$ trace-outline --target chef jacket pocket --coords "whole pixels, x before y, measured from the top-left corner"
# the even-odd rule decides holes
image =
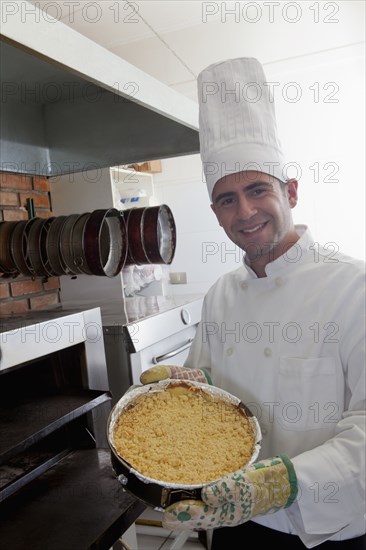
[[[286,429],[295,431],[325,429],[331,430],[340,419],[341,405],[337,396],[337,382],[336,367],[331,357],[312,358],[282,357],[280,361],[279,376],[279,388],[280,404],[277,417],[281,425]]]

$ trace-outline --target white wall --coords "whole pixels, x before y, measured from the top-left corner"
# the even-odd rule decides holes
[[[266,67],[267,81],[273,83],[274,95],[279,131],[287,161],[293,164],[293,170],[299,177],[299,204],[293,211],[295,223],[308,224],[316,241],[321,244],[335,243],[332,247],[359,258],[365,258],[365,151],[364,128],[365,124],[364,99],[365,88],[364,77],[364,51],[362,46],[356,45],[337,50],[274,63]],[[176,221],[178,238],[176,256],[169,270],[187,272],[188,284],[179,286],[179,292],[204,291],[222,274],[238,267],[241,262],[241,254],[226,237],[210,208],[208,195],[203,179],[199,154],[162,161],[163,172],[154,176],[155,189],[159,200],[171,206]]]
[[[293,213],[296,223],[308,223],[316,240],[320,243],[334,242],[339,249],[353,256],[365,258],[365,89],[365,58],[364,45],[355,45],[328,52],[310,55],[299,59],[274,63],[266,68],[267,81],[282,82],[275,90],[276,113],[284,151],[289,162],[294,162],[301,167],[299,194],[299,202]],[[293,98],[298,90],[301,98],[296,102],[291,102],[282,96],[283,89]],[[296,87],[286,85],[295,82]]]

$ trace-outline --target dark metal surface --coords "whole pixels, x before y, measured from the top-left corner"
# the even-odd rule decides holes
[[[0,502],[19,491],[29,483],[44,473],[73,451],[84,449],[95,449],[95,443],[93,434],[91,434],[86,425],[86,419],[83,417],[78,417],[25,450],[2,464],[0,468]],[[107,448],[104,445],[100,448]]]
[[[26,456],[27,460],[22,457],[19,460],[18,457],[4,466],[2,464],[0,471],[0,503],[7,498],[18,491],[28,483],[33,480],[56,464],[70,452],[70,449],[65,449],[55,455],[50,452],[41,452],[30,453]]]
[[[34,481],[19,496],[8,499],[0,508],[0,548],[16,550],[27,548],[34,550],[82,550],[89,549],[107,550],[137,518],[146,508],[142,502],[125,492],[113,473],[109,450],[92,450],[77,451],[69,455],[45,474]]]
[[[14,398],[8,403],[2,403],[0,407],[0,464],[24,450],[71,420],[84,414],[104,402],[110,400],[110,394],[106,392],[79,389],[75,390],[61,391],[57,394],[33,396],[32,398],[23,399],[19,402]]]

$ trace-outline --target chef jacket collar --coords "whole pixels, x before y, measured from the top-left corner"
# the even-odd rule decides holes
[[[285,254],[273,261],[268,263],[265,268],[266,275],[269,277],[276,275],[281,271],[289,267],[301,259],[303,252],[307,252],[314,241],[312,236],[307,226],[302,224],[300,225],[295,225],[295,229],[300,239],[291,247],[287,250]],[[244,255],[243,262],[244,266],[247,271],[250,278],[258,278],[256,274],[246,261],[246,255]]]

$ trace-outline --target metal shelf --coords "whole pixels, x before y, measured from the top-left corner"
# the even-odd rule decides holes
[[[22,453],[18,454],[0,466],[0,502],[1,502],[41,475],[70,453],[78,449],[88,449],[95,448],[95,443],[92,435],[89,431],[86,425],[86,418],[79,417],[63,426],[27,449]]]
[[[29,454],[27,467],[17,461],[12,462],[12,461],[1,468],[0,477],[0,502],[2,502],[10,496],[18,491],[27,484],[38,477],[70,453],[70,449],[64,449],[57,454],[49,453],[44,452],[44,453]]]
[[[16,550],[24,550],[25,546],[37,550],[93,549],[108,550],[127,528],[133,523],[146,507],[143,503],[125,492],[113,473],[110,460],[110,452],[104,449],[92,449],[73,452],[44,474],[32,482],[18,495],[8,498],[0,507],[0,517],[1,547]]]
[[[105,392],[93,390],[74,389],[60,391],[51,395],[33,396],[27,399],[22,399],[19,403],[14,397],[8,405],[3,403],[0,407],[0,465],[23,451],[70,421],[90,411],[104,402],[111,400],[110,392]]]

